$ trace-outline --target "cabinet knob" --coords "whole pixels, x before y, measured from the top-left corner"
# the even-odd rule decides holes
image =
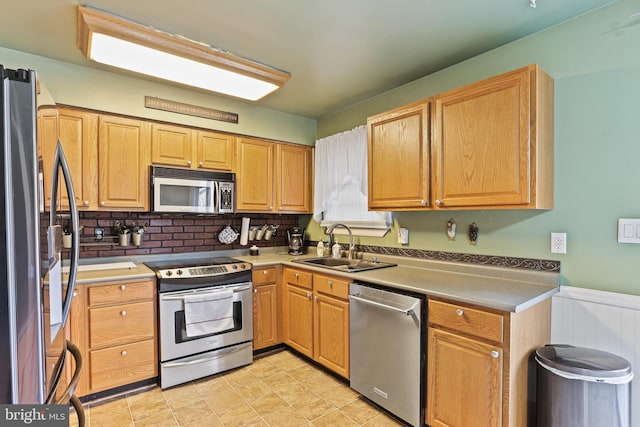
[[[187,161],[187,165],[190,166],[192,165],[192,161],[188,160],[190,161]]]
[[[121,316],[124,316],[122,317],[126,316],[127,312],[124,310],[120,312]]]
[[[273,210],[273,206],[269,206],[269,210]]]
[[[121,291],[125,291],[126,289],[126,285],[121,285],[120,287]]]
[[[494,358],[498,358],[500,354],[499,353],[499,352],[494,350],[494,351],[491,352],[491,357]]]
[[[311,293],[307,292],[306,294],[307,298],[311,298]]]
[[[121,354],[123,357],[127,355],[127,351],[122,351]]]
[[[427,201],[423,199],[420,201],[421,205],[425,206],[427,205]]]
[[[314,295],[313,298],[316,302],[318,300],[318,296],[316,295]]]
[[[257,289],[254,288],[253,291],[255,293],[257,293]]]
[[[294,275],[296,278],[297,280],[299,278],[299,274],[297,273],[294,274]]]
[[[333,285],[331,280],[330,279],[327,283],[329,287],[333,287],[331,286]]]
[[[73,293],[73,297],[77,297],[78,294],[75,290]]]
[[[100,204],[102,206],[106,206],[106,202],[105,201],[101,201]]]
[[[91,203],[87,200],[84,200],[83,203],[83,205],[88,207],[90,204]]]
[[[437,200],[436,198],[435,203],[437,206],[441,206],[442,205],[442,201],[438,199]]]
[[[203,167],[204,165],[204,163],[203,162],[199,162],[198,165],[199,167]]]
[[[265,270],[263,270],[263,275],[267,275],[269,273]]]
[[[462,309],[458,308],[456,311],[456,313],[458,316],[462,316],[464,315],[464,311]]]

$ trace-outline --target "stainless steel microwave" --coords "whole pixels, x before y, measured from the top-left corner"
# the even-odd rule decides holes
[[[170,212],[208,214],[235,213],[235,173],[217,172],[151,166],[151,190],[153,211],[164,213]]]

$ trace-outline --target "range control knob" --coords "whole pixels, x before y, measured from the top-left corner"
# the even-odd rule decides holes
[[[169,271],[166,271],[166,276],[172,276],[173,272],[171,270],[167,270]]]
[[[237,264],[233,264],[232,267],[233,270],[237,270],[238,268]]]
[[[176,273],[176,274],[180,276],[181,274],[182,276],[183,272],[181,269],[178,269]]]

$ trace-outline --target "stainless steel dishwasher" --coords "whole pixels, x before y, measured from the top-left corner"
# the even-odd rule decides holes
[[[426,330],[424,326],[426,308],[425,299],[378,288],[359,283],[351,283],[349,292],[350,308],[350,384],[352,388],[406,422],[413,426],[422,426],[424,418],[424,389],[426,350]]]

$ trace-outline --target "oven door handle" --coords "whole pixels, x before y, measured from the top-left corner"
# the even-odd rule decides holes
[[[183,300],[185,296],[200,294],[205,295],[209,293],[213,293],[210,288],[205,291],[199,291],[194,292],[194,290],[177,293],[173,292],[168,294],[161,295],[160,298],[163,301]],[[232,289],[234,293],[243,291],[247,290],[251,290],[251,284],[244,285],[228,287],[221,286],[216,289]]]
[[[241,347],[236,347],[222,350],[218,350],[217,354],[214,356],[205,357],[193,360],[182,362],[175,362],[163,363],[163,367],[168,368],[173,368],[177,367],[193,365],[211,361],[215,360],[228,355],[245,349],[245,346],[239,346]]]

